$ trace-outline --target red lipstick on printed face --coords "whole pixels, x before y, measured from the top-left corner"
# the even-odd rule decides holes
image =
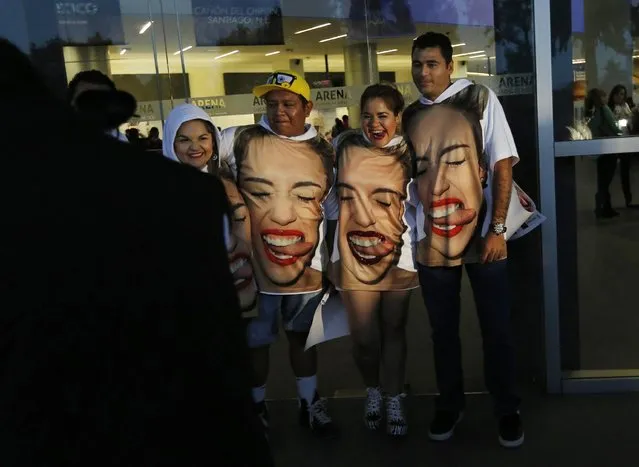
[[[261,233],[265,251],[267,256],[270,261],[281,266],[289,266],[295,264],[299,258],[309,253],[313,249],[313,244],[309,242],[305,242],[305,237],[303,232],[297,230],[265,229]]]
[[[431,212],[429,216],[431,220],[431,231],[436,235],[446,238],[452,238],[456,236],[463,230],[464,226],[470,223],[476,217],[476,212],[471,209],[465,209],[462,200],[455,198],[444,198],[432,202],[430,206]],[[455,208],[453,212],[445,216],[433,217],[433,210],[447,206],[454,206]],[[455,226],[451,228],[441,228],[444,226],[448,227]]]
[[[384,235],[374,231],[350,231],[347,235],[347,239],[350,250],[357,261],[365,265],[375,265],[394,250],[394,246],[392,242],[388,241]],[[373,245],[361,245],[362,241],[366,242],[368,240],[373,240]]]

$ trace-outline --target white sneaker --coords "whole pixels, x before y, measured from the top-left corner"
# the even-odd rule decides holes
[[[380,428],[382,417],[382,413],[383,397],[381,389],[378,387],[370,387],[366,389],[367,395],[365,407],[364,421],[366,426],[371,430],[376,430]]]
[[[405,418],[404,403],[404,398],[407,396],[403,393],[395,396],[387,396],[386,401],[386,410],[387,432],[388,435],[398,437],[402,437],[406,435],[408,430],[406,416]]]

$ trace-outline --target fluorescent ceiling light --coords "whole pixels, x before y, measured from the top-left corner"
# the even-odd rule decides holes
[[[490,59],[493,60],[491,59],[496,59],[496,57],[495,56],[492,56],[488,58]]]
[[[639,58],[639,55],[633,55],[633,58]]]
[[[492,76],[492,75],[488,73],[476,72],[467,72],[467,75],[476,76]]]
[[[123,48],[122,50],[121,48],[120,54],[121,56],[126,54],[128,51],[128,49],[127,48]]]
[[[482,50],[477,51],[452,55],[452,57],[456,57],[469,56],[481,54],[482,54],[486,53]]]
[[[377,55],[379,55],[391,53],[396,52],[399,50],[397,49],[390,49],[386,50],[377,52]]]
[[[323,43],[338,39],[344,38],[347,37],[347,34],[341,34],[343,35],[335,36],[330,38],[324,39],[319,41],[319,43]]]
[[[279,51],[273,51],[275,52],[266,53],[265,56],[271,56],[276,55],[282,53]]]
[[[325,23],[323,24],[317,25],[310,28],[298,31],[297,30],[294,34],[296,35],[311,31],[323,28],[331,25],[333,23]]]
[[[185,52],[191,49],[194,46],[190,45],[174,53],[174,55],[178,55],[182,52]]]
[[[468,57],[469,60],[482,58],[486,58],[487,57],[486,54],[482,54],[480,55],[476,55]]]
[[[146,23],[140,28],[139,33],[141,35],[145,33],[151,26],[153,23],[153,21],[149,21]]]
[[[235,50],[218,56],[213,59],[216,60],[233,55],[240,52],[239,50]]]
[[[587,61],[584,59],[573,59],[572,62],[572,64],[583,64]]]

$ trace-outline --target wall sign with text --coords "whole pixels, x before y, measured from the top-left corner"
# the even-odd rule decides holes
[[[194,21],[196,44],[202,46],[272,45],[284,44],[282,21],[282,14],[279,0],[192,0],[192,12]]]
[[[199,106],[211,116],[261,114],[265,113],[266,107],[264,100],[249,94],[238,94],[225,96],[195,97],[188,100],[192,104]],[[359,105],[361,95],[368,86],[364,85],[310,89],[315,110],[329,110],[341,107],[355,106]],[[511,75],[498,75],[486,77],[474,77],[473,81],[484,85],[492,89],[498,96],[532,94],[534,85],[533,74],[513,74]],[[160,105],[164,106],[164,112],[166,116],[171,109],[171,101],[139,102],[137,113],[140,117],[140,121],[160,121]],[[413,102],[419,98],[419,92],[413,83],[396,83],[395,85],[402,94],[407,103]]]
[[[98,45],[121,45],[125,43],[119,0],[93,0],[89,1],[56,1],[55,5],[59,36],[62,41],[68,44],[81,45],[89,44]]]

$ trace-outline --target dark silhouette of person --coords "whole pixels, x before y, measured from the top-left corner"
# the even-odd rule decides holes
[[[152,127],[149,131],[148,136],[146,140],[146,149],[150,151],[161,152],[162,150],[162,140],[159,136],[159,129],[156,127]]]
[[[0,456],[1,466],[272,466],[265,434],[253,410],[248,354],[234,286],[228,265],[225,238],[229,209],[221,182],[212,176],[153,155],[105,135],[101,129],[89,126],[66,104],[55,100],[24,54],[8,42],[0,39],[0,57],[11,72],[0,74],[0,100],[12,110],[0,116],[3,163],[0,179],[3,212],[0,263]],[[44,122],[37,137],[24,144],[24,121],[34,118],[33,108]]]

